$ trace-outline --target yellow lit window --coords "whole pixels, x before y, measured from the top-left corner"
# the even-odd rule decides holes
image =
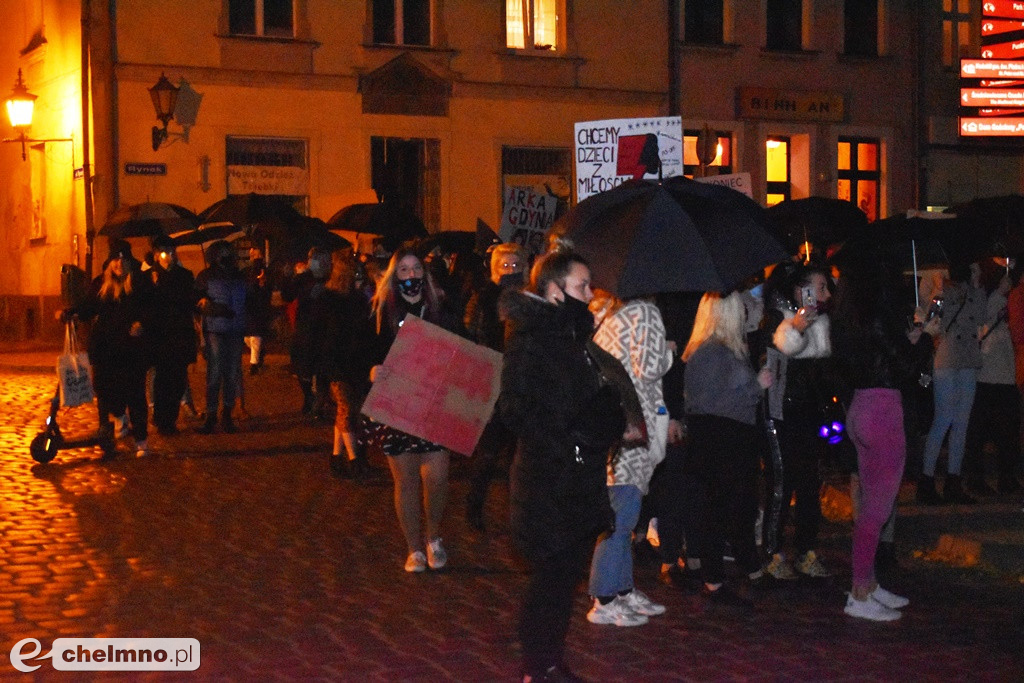
[[[506,25],[507,47],[517,49],[531,49],[553,51],[560,48],[558,37],[559,4],[561,0],[506,0]]]

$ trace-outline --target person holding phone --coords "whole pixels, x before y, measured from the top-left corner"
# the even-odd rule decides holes
[[[768,509],[765,522],[778,533],[765,534],[765,538],[779,538],[778,547],[768,547],[767,572],[777,579],[795,579],[798,573],[813,578],[828,577],[830,573],[817,556],[816,548],[821,516],[819,463],[824,455],[824,442],[818,434],[822,418],[822,408],[834,393],[827,386],[825,365],[831,354],[829,308],[833,285],[829,272],[815,264],[786,264],[780,265],[770,278],[765,329],[771,338],[767,362],[777,368],[778,380],[769,391],[769,409],[776,426],[782,458],[782,504],[777,517]],[[795,573],[781,549],[791,501],[794,496],[794,547],[796,554]],[[770,480],[774,477],[773,468],[765,468]]]

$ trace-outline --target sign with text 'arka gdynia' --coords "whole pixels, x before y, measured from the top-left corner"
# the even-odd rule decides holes
[[[980,59],[960,59],[961,76],[959,134],[965,137],[1013,137],[1024,136],[1024,2],[1012,0],[983,0],[982,9]]]

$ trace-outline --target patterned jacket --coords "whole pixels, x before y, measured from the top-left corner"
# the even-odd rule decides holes
[[[640,447],[621,450],[608,466],[608,485],[636,485],[645,495],[655,467],[664,457],[664,438],[657,439],[657,409],[665,406],[662,388],[662,378],[673,364],[674,355],[667,346],[665,327],[658,308],[652,303],[644,300],[633,300],[606,319],[595,334],[594,341],[620,361],[626,369],[634,385],[642,407],[652,447]],[[667,428],[667,421],[663,421],[662,432]]]

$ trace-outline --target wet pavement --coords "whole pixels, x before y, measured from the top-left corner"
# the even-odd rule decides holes
[[[519,674],[514,612],[527,575],[507,543],[505,482],[496,482],[488,508],[489,532],[473,533],[463,519],[466,463],[454,457],[451,496],[443,534],[451,562],[443,571],[412,575],[403,572],[404,547],[394,515],[388,478],[360,484],[327,475],[331,427],[300,418],[298,388],[276,356],[261,375],[246,378],[246,418],[238,434],[197,435],[194,419],[182,417],[180,436],[151,436],[151,456],[136,460],[126,438],[116,459],[101,463],[96,448],[62,451],[45,466],[29,458],[27,443],[39,429],[54,388],[53,354],[0,354],[0,677],[18,677],[6,655],[21,638],[37,638],[47,652],[54,637],[195,637],[202,644],[201,666],[197,672],[147,675],[199,680],[511,681]],[[653,565],[638,564],[637,585],[669,610],[638,629],[591,625],[583,618],[588,605],[581,586],[570,632],[568,664],[582,676],[594,681],[957,680],[1021,681],[1024,674],[1024,518],[1020,499],[995,498],[973,507],[923,508],[913,505],[910,488],[902,494],[897,534],[902,572],[892,588],[912,599],[901,622],[885,625],[849,619],[841,612],[849,579],[849,522],[826,522],[820,554],[837,576],[781,586],[759,598],[754,614],[743,616],[709,610],[698,597],[657,583]],[[925,558],[945,533],[981,550],[979,564],[963,568]],[[93,408],[63,410],[58,418],[66,435],[88,434],[96,424]],[[44,662],[35,677],[67,679]],[[192,373],[192,388],[201,403],[202,377]]]

